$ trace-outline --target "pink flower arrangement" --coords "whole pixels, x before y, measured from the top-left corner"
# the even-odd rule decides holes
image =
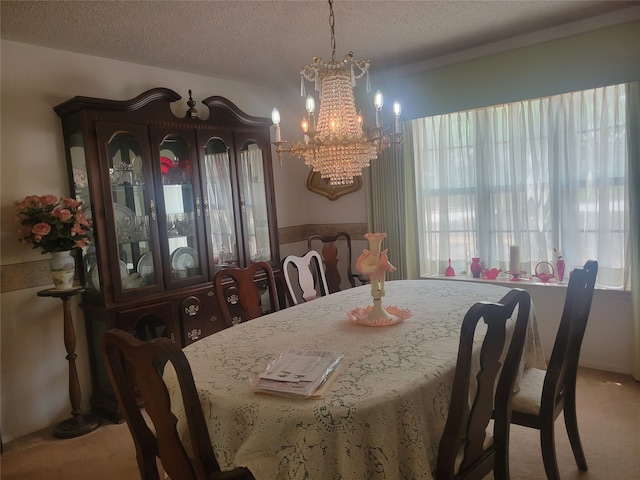
[[[25,197],[22,201],[15,202],[18,211],[14,221],[19,225],[19,241],[24,244],[32,244],[34,248],[42,248],[43,253],[57,252],[70,250],[75,247],[84,247],[92,240],[91,223],[84,215],[81,202],[73,198],[57,197],[51,194],[41,196],[33,195]]]

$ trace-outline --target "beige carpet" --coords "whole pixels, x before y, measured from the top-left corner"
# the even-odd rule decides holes
[[[589,466],[589,472],[580,472],[575,465],[561,416],[556,422],[556,432],[558,460],[562,480],[625,480],[640,479],[640,384],[628,376],[587,369],[581,369],[578,383],[578,417],[583,445]],[[132,441],[126,425],[107,424],[84,436],[73,439],[60,440],[53,437],[49,428],[6,444],[0,463],[0,477],[4,480],[87,480],[139,480]],[[545,480],[538,442],[538,432],[514,425],[511,438],[511,479],[516,480]]]

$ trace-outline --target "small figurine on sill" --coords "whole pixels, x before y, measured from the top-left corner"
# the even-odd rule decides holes
[[[452,266],[451,268],[451,259],[448,259],[448,266],[445,270],[445,276],[450,277],[455,276],[455,272],[453,268]]]

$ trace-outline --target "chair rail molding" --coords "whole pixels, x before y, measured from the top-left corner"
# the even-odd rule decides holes
[[[348,233],[352,238],[352,240],[364,240],[364,234],[368,232],[366,223],[343,223],[339,224],[309,224],[286,227],[282,227],[278,229],[279,241],[280,245],[298,242],[306,242],[309,236],[313,234],[331,234],[340,231]]]

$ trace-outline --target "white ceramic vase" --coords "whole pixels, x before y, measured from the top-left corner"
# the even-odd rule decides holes
[[[49,262],[52,279],[57,290],[68,290],[73,288],[75,273],[75,259],[71,253],[71,251],[64,251],[60,252],[51,252],[51,258]]]

